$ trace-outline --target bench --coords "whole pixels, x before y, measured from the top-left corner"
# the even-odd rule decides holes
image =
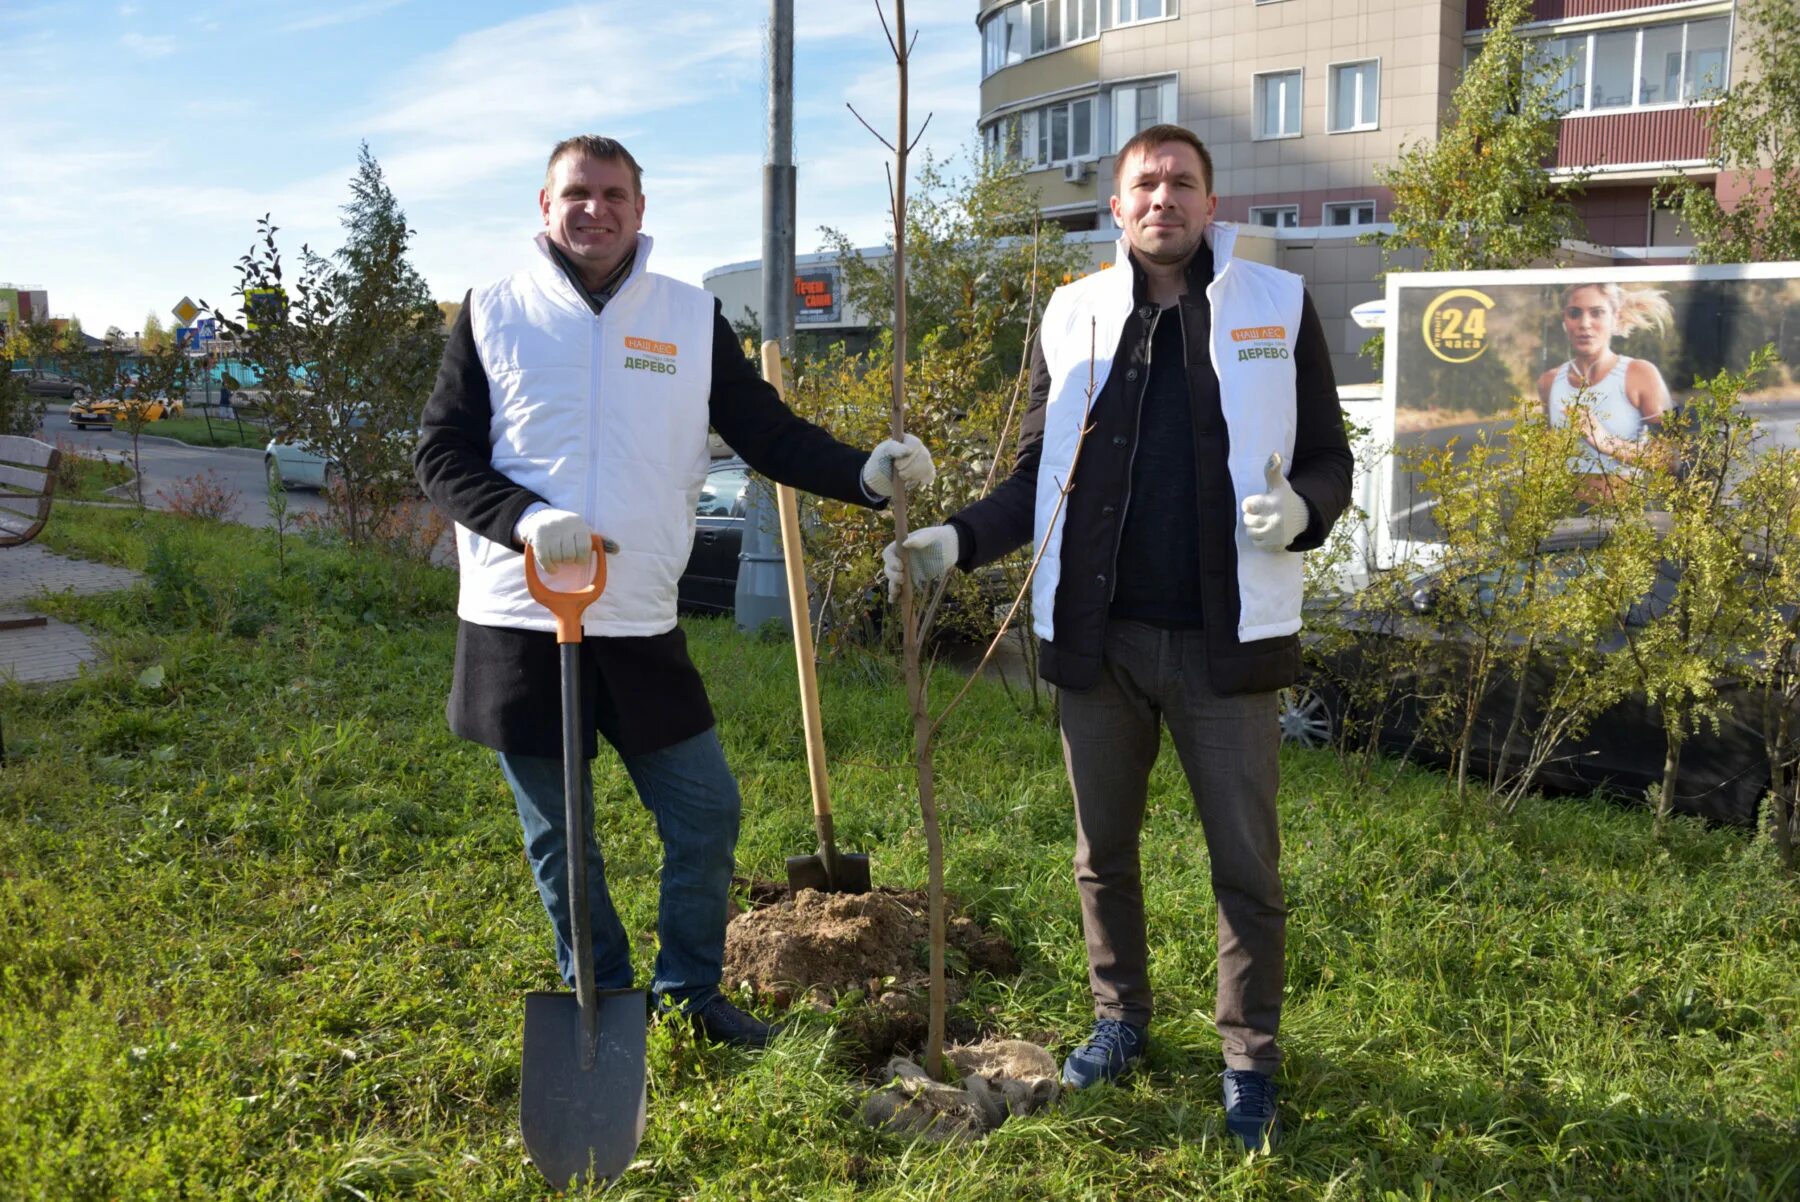
[[[49,516],[55,484],[55,470],[61,453],[55,448],[35,439],[8,435],[0,437],[0,548],[22,545],[34,539],[42,529]],[[24,618],[0,619],[0,630],[45,625],[42,615]]]

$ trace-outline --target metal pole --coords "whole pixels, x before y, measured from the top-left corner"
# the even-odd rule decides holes
[[[780,342],[785,356],[792,356],[795,306],[794,285],[795,257],[796,171],[793,159],[793,0],[771,0],[769,50],[769,99],[768,154],[764,172],[763,213],[763,293],[762,338]]]
[[[763,174],[762,338],[780,342],[785,355],[792,352],[794,317],[795,171],[792,146],[793,84],[793,0],[770,0],[768,47],[768,152]],[[742,631],[756,631],[771,621],[785,624],[789,621],[785,572],[774,499],[766,480],[751,476],[735,598],[736,627]]]

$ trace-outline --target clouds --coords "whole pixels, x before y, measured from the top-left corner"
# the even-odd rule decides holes
[[[366,0],[366,2],[320,11],[315,10],[307,15],[290,20],[277,27],[279,33],[303,32],[361,21],[407,4],[411,0]]]
[[[0,192],[0,273],[48,287],[57,313],[75,312],[90,326],[131,325],[183,293],[224,301],[262,213],[272,213],[290,258],[304,241],[333,249],[359,141],[368,140],[417,233],[413,258],[438,295],[448,298],[515,265],[537,227],[536,194],[549,146],[571,133],[600,132],[622,138],[644,164],[657,269],[697,283],[706,269],[761,253],[760,169],[766,133],[764,4],[740,0],[690,0],[658,7],[634,0],[564,3],[534,11],[443,3],[341,0],[329,6],[295,4],[235,6],[217,26],[185,17],[177,34],[126,4],[87,12],[44,9],[0,11],[32,121],[0,125],[8,187]],[[886,225],[885,151],[844,108],[846,98],[891,138],[895,70],[873,6],[867,0],[796,0],[796,155],[799,165],[799,250],[815,249],[819,224],[834,225],[862,243],[880,242]],[[935,110],[926,143],[945,153],[969,143],[978,100],[979,39],[968,0],[910,0],[909,27],[919,33],[911,69],[915,127]],[[90,33],[97,21],[118,31],[97,60]],[[122,136],[121,115],[144,112],[149,102],[165,118],[136,120]]]

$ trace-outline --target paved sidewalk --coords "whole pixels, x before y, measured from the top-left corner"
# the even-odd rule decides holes
[[[140,574],[126,569],[59,556],[35,544],[0,550],[0,617],[24,617],[32,612],[24,601],[48,593],[94,594],[126,589],[140,579]],[[76,679],[83,665],[95,662],[98,653],[91,639],[77,627],[52,619],[44,626],[0,631],[0,680],[12,679],[27,683],[46,683]]]

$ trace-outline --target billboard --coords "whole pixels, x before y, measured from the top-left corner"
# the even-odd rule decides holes
[[[821,323],[834,323],[840,320],[840,287],[838,270],[833,266],[797,272],[795,279],[795,319],[798,324]]]
[[[1398,273],[1388,276],[1384,422],[1386,439],[1396,450],[1469,444],[1477,435],[1503,433],[1520,398],[1537,407],[1556,425],[1577,421],[1589,432],[1571,470],[1601,478],[1607,472],[1629,472],[1636,449],[1654,436],[1662,417],[1694,393],[1697,379],[1744,368],[1753,352],[1772,342],[1782,359],[1756,392],[1741,399],[1766,443],[1800,447],[1800,263],[1437,273]],[[1432,541],[1431,506],[1402,466],[1388,459],[1385,514],[1376,521],[1377,540],[1386,545]]]

